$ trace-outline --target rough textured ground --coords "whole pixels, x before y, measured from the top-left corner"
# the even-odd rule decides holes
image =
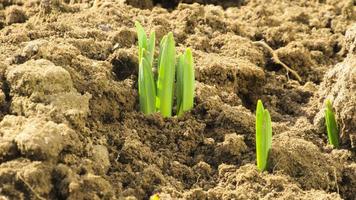
[[[164,199],[345,199],[354,200],[356,196],[356,25],[356,3],[352,0],[257,0],[235,1],[195,0],[174,1],[128,0],[108,1],[8,0],[0,3],[0,175],[0,199],[148,199],[150,195],[157,193]],[[181,118],[162,118],[159,114],[145,116],[138,111],[137,80],[137,41],[133,20],[139,20],[148,31],[155,30],[159,39],[170,30],[174,32],[179,51],[187,47],[192,47],[196,65],[196,89],[195,108]],[[255,167],[254,113],[257,99],[262,99],[272,116],[274,134],[268,172],[260,173]],[[327,145],[323,114],[324,102],[327,97],[333,101],[341,132],[341,149],[333,149]],[[279,58],[301,76],[301,81],[271,59],[271,52],[254,41],[265,41]]]

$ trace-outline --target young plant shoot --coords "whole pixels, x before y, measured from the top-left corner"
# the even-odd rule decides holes
[[[136,27],[137,31],[139,48],[139,68],[138,81],[139,99],[140,109],[143,113],[148,114],[155,112],[156,88],[153,74],[152,69],[154,53],[155,43],[155,33],[151,32],[149,41],[143,28],[139,22],[135,22]]]
[[[139,59],[140,61],[143,56],[146,59],[151,66],[152,68],[154,55],[155,43],[155,31],[151,32],[149,40],[148,40],[145,32],[144,29],[140,23],[136,21],[135,24],[137,32],[138,37],[139,51]],[[144,52],[141,50],[145,49],[145,51]]]
[[[178,59],[177,72],[177,83],[176,87],[177,93],[177,115],[180,116],[185,112],[188,111],[193,108],[194,100],[195,81],[193,57],[190,48],[187,48],[184,54],[180,55]]]
[[[173,89],[175,78],[175,72],[176,54],[174,37],[172,32],[171,32],[164,36],[160,44],[160,51],[158,63],[158,71],[157,90],[156,107],[159,112],[165,117],[172,117],[173,95]]]
[[[176,63],[176,53],[174,37],[172,32],[171,32],[164,36],[160,43],[160,51],[158,59],[158,71],[157,82],[155,82],[154,76],[152,70],[154,58],[155,40],[155,32],[150,33],[150,37],[148,40],[144,30],[139,22],[134,22],[137,30],[139,49],[139,62],[138,85],[140,109],[143,113],[148,114],[158,111],[165,117],[171,117],[174,97],[174,85],[176,80],[177,88],[176,98],[177,100],[177,115],[180,116],[185,112],[193,108],[195,75],[194,74],[194,65],[192,53],[190,49],[186,49],[184,53],[179,56],[177,66]],[[174,75],[177,67],[177,77]]]
[[[333,111],[332,104],[330,100],[326,100],[325,116],[325,120],[327,131],[328,138],[329,144],[333,145],[336,148],[340,147],[339,146],[339,138],[338,133],[339,133],[336,120]]]
[[[263,171],[267,169],[268,163],[268,159],[269,151],[271,147],[272,137],[272,131],[271,120],[270,115],[267,109],[264,109],[263,105],[261,100],[258,100],[257,104],[256,115],[256,150],[257,164],[257,168],[261,171]]]

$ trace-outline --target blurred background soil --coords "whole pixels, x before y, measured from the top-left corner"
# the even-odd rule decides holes
[[[0,199],[147,199],[154,194],[159,194],[162,199],[343,199],[354,200],[356,196],[356,4],[354,0],[242,0],[238,1],[196,0],[169,1],[130,0],[103,1],[99,0],[1,0],[0,8]],[[158,114],[145,116],[138,111],[137,80],[138,65],[137,52],[137,40],[134,24],[135,20],[140,21],[147,31],[155,31],[158,41],[171,30],[174,34],[179,53],[186,47],[192,48],[195,59],[196,81],[195,108],[181,118],[163,118]],[[262,100],[272,116],[274,134],[268,172],[259,173],[255,165],[255,152],[254,113],[258,98]],[[340,128],[341,149],[332,149],[327,143],[323,109],[326,97],[333,101]],[[302,77],[300,81],[272,59],[272,53]],[[255,42],[263,41],[271,47],[273,52]]]

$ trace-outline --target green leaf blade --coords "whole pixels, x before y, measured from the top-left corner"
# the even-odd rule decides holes
[[[145,86],[144,73],[143,64],[143,60],[142,58],[139,64],[138,82],[138,86],[139,100],[140,111],[143,112],[147,111],[146,110],[146,105],[145,100],[146,102],[147,96]]]
[[[186,66],[183,72],[184,74],[183,100],[183,112],[188,111],[193,108],[194,102],[195,81],[194,66],[193,57],[190,48],[188,48],[185,53],[185,62]]]
[[[339,146],[339,138],[338,134],[339,132],[336,120],[335,115],[333,112],[332,104],[330,100],[326,100],[325,116],[325,120],[326,124],[328,138],[329,144],[333,145],[336,148],[340,147]]]
[[[268,157],[271,146],[272,136],[272,128],[270,115],[268,110],[266,108],[264,111],[264,117],[263,115],[264,120],[263,141],[263,148],[262,161],[261,168],[264,170],[266,170],[268,166]]]
[[[184,59],[184,55],[179,55],[178,59],[177,70],[176,69],[177,77],[176,91],[177,103],[177,114],[178,116],[181,115],[182,106],[183,96],[183,83],[184,77],[183,77]]]
[[[190,49],[191,48],[187,48],[184,54],[180,57],[177,72],[177,89],[180,90],[177,94],[177,100],[178,116],[182,115],[184,112],[188,111],[193,108],[194,104],[195,79],[194,68],[194,63],[192,53]]]
[[[139,50],[139,61],[141,61],[142,56],[143,58],[143,53],[142,49],[147,49],[147,37],[143,27],[142,26],[138,21],[135,21],[135,24],[138,38]]]
[[[256,128],[255,126],[256,132],[256,148],[257,166],[260,171],[262,171],[263,170],[262,165],[262,157],[263,153],[262,148],[263,148],[262,144],[263,138],[263,118],[264,108],[261,100],[258,100],[257,104],[256,113]]]
[[[146,114],[152,113],[156,111],[155,105],[156,97],[156,88],[153,74],[152,69],[154,53],[155,43],[155,34],[156,33],[152,32],[149,39],[149,41],[143,27],[139,22],[135,21],[135,24],[137,32],[139,49],[138,52],[139,62],[138,84],[140,111]]]
[[[138,81],[139,87],[139,97],[140,109],[143,113],[148,114],[155,112],[155,104],[156,92],[152,69],[149,64],[145,58],[142,58],[140,63],[139,66],[139,83]]]
[[[172,115],[173,94],[173,90],[175,74],[175,66],[176,58],[175,43],[173,33],[170,32],[163,40],[165,40],[161,42],[161,47],[159,59],[159,67],[158,71],[159,71],[157,83],[157,101],[156,105],[160,113],[165,117],[171,117]]]
[[[267,169],[268,165],[268,160],[269,152],[271,147],[272,139],[272,131],[271,118],[269,113],[268,110],[264,109],[263,105],[261,100],[258,100],[257,104],[256,113],[256,148],[257,168],[261,171],[263,171]]]
[[[152,69],[154,57],[155,43],[155,32],[153,32],[155,31],[151,32],[150,37],[149,39],[147,49],[148,47],[148,53],[147,58],[146,58]]]

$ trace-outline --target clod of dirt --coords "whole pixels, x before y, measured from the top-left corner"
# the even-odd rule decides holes
[[[121,48],[125,47],[128,48],[135,44],[136,38],[136,32],[131,29],[124,27],[123,27],[116,32],[110,36],[109,40],[114,44],[114,49],[117,48]]]
[[[68,198],[71,199],[89,198],[94,199],[109,199],[113,198],[114,194],[112,192],[112,188],[109,182],[108,182],[104,179],[102,177],[91,174],[86,174],[82,179],[79,184],[79,187],[74,186],[74,188],[70,187],[70,194]]]
[[[30,119],[31,122],[25,124],[14,140],[18,147],[21,153],[27,157],[38,159],[55,159],[59,154],[68,144],[72,143],[72,145],[77,144],[79,141],[72,140],[74,139],[75,132],[63,124],[56,124],[53,122],[43,122],[42,120],[39,122],[35,122],[34,120]]]
[[[75,47],[73,45],[63,44],[57,41],[52,41],[50,42],[49,42],[39,46],[38,53],[32,58],[35,59],[45,59],[49,61],[58,66],[64,67],[65,66],[71,65],[74,58],[81,54],[81,52]]]
[[[21,55],[26,58],[29,59],[33,56],[38,52],[40,47],[47,44],[48,42],[48,41],[43,39],[39,39],[37,40],[33,40],[27,43],[26,45],[22,50]]]
[[[64,93],[52,95],[48,96],[44,103],[50,103],[51,109],[51,117],[56,121],[66,121],[74,127],[82,129],[85,127],[86,119],[90,113],[89,106],[89,100],[91,99],[91,95],[87,93],[83,95],[76,92],[67,92],[69,93]]]
[[[238,159],[241,155],[243,153],[247,150],[247,147],[244,141],[244,137],[235,133],[231,133],[233,134],[226,134],[223,142],[222,143],[218,143],[216,149],[216,158],[220,158],[223,160],[227,159],[227,160],[231,161],[234,160],[238,160]]]
[[[213,170],[211,166],[207,163],[203,161],[200,161],[200,162],[196,164],[193,168],[193,170],[194,170],[196,174],[198,174],[204,178],[208,178],[212,174]]]
[[[134,137],[130,137],[126,139],[124,144],[121,150],[120,157],[120,161],[124,163],[128,163],[129,162],[137,159],[142,160],[149,160],[153,159],[150,155],[152,154],[151,150],[142,143],[141,141]]]
[[[7,122],[4,118],[1,122],[0,125],[6,129],[4,129],[0,130],[0,139],[1,137],[0,144],[0,161],[2,162],[6,160],[8,160],[19,154],[19,151],[14,141],[15,136],[17,135],[12,133],[16,133],[21,130],[19,129],[22,125],[22,121],[16,121],[20,124],[13,124],[14,121],[10,119],[17,118],[13,116],[14,117],[8,117],[6,118],[10,120]]]
[[[56,160],[62,150],[69,147],[81,143],[76,138],[75,132],[63,124],[57,124],[53,122],[44,120],[40,118],[27,118],[8,115],[0,123],[0,128],[2,143],[0,150],[1,153],[4,158],[11,156],[14,152],[18,152],[24,156],[36,160]]]
[[[102,199],[115,199],[115,195],[112,192],[112,188],[110,184],[106,180],[99,176],[94,175],[89,173],[82,176],[75,174],[71,169],[64,165],[60,164],[54,169],[54,179],[56,182],[55,186],[58,193],[62,198],[69,199],[93,199],[97,200]]]
[[[321,78],[321,71],[317,71],[317,66],[314,62],[311,57],[310,51],[307,50],[303,45],[303,44],[295,42],[291,42],[286,46],[278,49],[276,52],[279,58],[288,66],[297,71],[297,73],[301,76],[306,77],[308,77],[303,79],[307,81],[318,82]]]
[[[107,41],[97,41],[91,38],[88,39],[86,38],[82,39],[79,39],[69,40],[69,44],[70,43],[78,49],[80,50],[82,55],[95,60],[106,60],[110,54],[113,47],[112,43]]]
[[[102,175],[106,174],[110,166],[110,162],[108,149],[105,146],[101,145],[94,145],[93,148],[92,155],[93,153],[92,158],[97,174]]]
[[[138,8],[147,9],[154,7],[152,6],[154,5],[152,0],[124,0],[124,2],[130,5]]]
[[[233,129],[236,133],[241,134],[248,135],[248,139],[252,136],[250,134],[254,132],[253,127],[254,121],[254,117],[250,111],[241,105],[237,106],[232,106],[223,103],[219,96],[211,96],[206,99],[204,103],[200,104],[197,109],[204,113],[203,117],[205,118],[207,124],[211,127],[223,127],[226,129]],[[227,133],[221,132],[218,136],[223,136]],[[236,113],[240,113],[237,116]]]
[[[257,46],[252,42],[246,38],[235,34],[227,33],[225,34],[218,35],[212,39],[209,43],[213,51],[221,55],[228,56],[232,58],[238,58],[239,62],[242,62],[239,60],[249,61],[259,67],[264,67],[266,63],[264,52]]]
[[[349,28],[346,32],[345,36],[345,40],[346,44],[345,43],[345,48],[349,53],[351,55],[356,55],[356,24],[355,24]]]
[[[78,8],[75,4],[73,5],[69,5],[59,0],[41,0],[40,3],[40,15],[42,16],[49,17],[45,15],[47,14],[59,12],[75,12],[79,10],[79,6]]]
[[[41,60],[32,60],[20,65],[9,67],[6,74],[7,79],[11,85],[11,95],[13,96],[12,100],[11,111],[18,114],[23,114],[27,116],[35,116],[40,112],[45,113],[55,121],[62,122],[65,120],[75,127],[83,128],[85,124],[85,120],[89,113],[89,100],[92,96],[87,93],[83,95],[76,92],[73,85],[70,74],[63,68],[55,65],[47,60],[39,59]]]
[[[11,86],[11,94],[17,94],[22,96],[43,95],[55,94],[63,92],[69,92],[73,90],[73,85],[70,74],[66,70],[61,67],[55,65],[47,60],[32,60],[20,65],[9,67],[7,72],[6,77],[9,82]]]
[[[195,97],[197,104],[199,104],[203,102],[210,97],[217,95],[218,95],[223,102],[232,106],[235,106],[242,105],[242,100],[238,97],[236,93],[224,92],[220,93],[218,89],[218,87],[206,84],[196,81],[196,97]]]
[[[24,190],[28,191],[28,198],[39,199],[46,199],[50,197],[48,196],[53,188],[51,184],[47,184],[51,182],[51,170],[50,165],[51,164],[37,161],[33,162],[25,159],[18,159],[7,162],[0,165],[0,182],[1,194],[6,194],[7,199],[25,199],[24,194],[17,191],[18,187],[24,188]]]
[[[246,95],[249,93],[251,99],[257,99],[255,92],[257,93],[259,90],[259,84],[262,84],[265,80],[265,74],[263,70],[248,60],[242,59],[232,59],[229,57],[220,56],[212,54],[206,55],[202,54],[197,56],[196,61],[197,64],[196,69],[196,79],[201,82],[211,85],[216,85],[220,87],[224,87],[224,91],[234,91],[241,94]]]
[[[337,184],[341,179],[339,164],[331,161],[325,154],[321,153],[318,147],[313,144],[302,139],[295,138],[290,136],[291,132],[286,132],[282,134],[274,136],[272,147],[270,154],[270,168],[274,171],[281,171],[281,173],[289,175],[303,185],[303,188],[309,190],[314,189],[332,190],[336,192]]]
[[[342,176],[343,181],[347,183],[345,186],[340,188],[340,190],[345,197],[349,197],[351,199],[355,196],[356,180],[356,165],[355,163],[349,164],[351,165],[346,166],[343,172],[343,178]]]
[[[6,9],[6,23],[9,25],[15,23],[24,23],[27,19],[27,17],[25,13],[22,8],[23,7],[17,6],[11,6],[7,8]]]
[[[113,72],[116,76],[118,80],[124,80],[128,78],[137,74],[138,72],[138,59],[134,51],[117,50],[111,55],[109,59],[110,59],[113,66],[112,69]]]

